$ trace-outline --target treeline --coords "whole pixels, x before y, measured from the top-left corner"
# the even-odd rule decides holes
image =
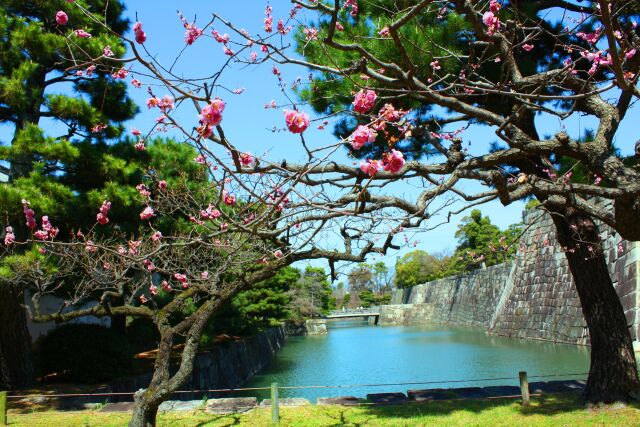
[[[480,210],[472,210],[470,215],[463,218],[455,234],[458,243],[453,254],[441,253],[430,254],[422,250],[417,250],[409,253],[398,259],[395,268],[395,276],[393,282],[396,288],[406,288],[441,278],[456,275],[469,271],[502,263],[510,259],[515,255],[523,228],[522,224],[514,224],[503,230],[491,223],[490,219],[482,214]]]

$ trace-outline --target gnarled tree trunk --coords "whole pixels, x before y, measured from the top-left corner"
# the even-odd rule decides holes
[[[598,228],[594,221],[587,215],[569,207],[551,208],[559,243],[564,249],[582,306],[582,310],[589,330],[591,345],[591,365],[584,398],[591,402],[627,401],[631,393],[640,390],[640,384],[632,342],[623,308],[613,285],[601,245]]]
[[[22,306],[24,304],[22,291],[14,286],[8,284],[0,285],[0,388],[9,389],[23,388],[32,385],[34,378],[34,373],[31,354],[31,337],[27,328],[26,313]]]

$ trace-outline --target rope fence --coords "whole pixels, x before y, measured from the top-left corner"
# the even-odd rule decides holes
[[[330,385],[322,385],[278,386],[279,390],[316,389],[342,389],[372,387],[384,387],[414,385],[427,385],[465,383],[489,381],[495,381],[518,380],[520,377],[492,377],[493,378],[443,380],[387,383],[373,383]],[[103,393],[72,393],[11,395],[7,395],[7,399],[42,398],[90,397],[127,396],[133,396],[135,392],[107,392]],[[250,391],[269,391],[272,387],[246,387],[244,388],[200,389],[175,391],[173,394],[195,393],[228,393]],[[585,376],[589,373],[567,373],[565,374],[532,375],[527,378],[552,378],[578,376]]]

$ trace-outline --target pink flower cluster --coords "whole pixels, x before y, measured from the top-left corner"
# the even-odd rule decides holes
[[[141,22],[136,22],[133,26],[134,36],[135,34],[135,39],[137,43],[142,44],[146,41],[147,37],[145,32],[143,31]]]
[[[287,127],[289,131],[295,134],[302,134],[308,127],[310,123],[309,116],[303,112],[299,112],[295,110],[284,110],[285,120]]]
[[[241,153],[239,156],[240,163],[241,163],[243,167],[251,167],[254,163],[255,160],[253,156],[249,153]]]
[[[8,246],[9,246],[15,242],[15,236],[13,232],[13,230],[11,226],[7,226],[5,229],[6,232],[4,240],[4,244]]]
[[[156,231],[151,235],[151,239],[153,242],[157,242],[161,240],[163,236],[161,232],[160,231]]]
[[[612,60],[611,55],[607,53],[605,57],[604,53],[601,50],[596,53],[585,51],[579,53],[581,56],[591,62],[592,64],[588,72],[591,75],[595,74],[599,67],[600,66],[608,66],[612,64]]]
[[[377,97],[376,93],[372,90],[360,90],[354,97],[353,105],[355,111],[362,114],[366,113],[373,108],[375,101]]]
[[[55,20],[58,25],[66,25],[68,21],[68,15],[63,11],[58,11],[55,16]]]
[[[305,35],[305,40],[308,41],[313,41],[318,39],[318,29],[317,29],[313,27],[306,27],[302,30]]]
[[[362,171],[366,174],[371,177],[375,175],[381,168],[382,167],[382,163],[381,162],[377,160],[368,159],[365,161],[361,162],[359,166]]]
[[[96,217],[96,221],[101,225],[105,225],[109,222],[108,213],[111,207],[111,203],[108,201],[103,201],[103,202]]]
[[[75,30],[75,33],[78,38],[90,38],[92,37],[90,33],[87,32],[82,29],[77,29],[79,30]]]
[[[151,193],[145,184],[141,183],[136,186],[136,189],[142,197],[148,197],[152,194]]]
[[[588,43],[591,44],[596,44],[600,37],[602,32],[603,27],[599,27],[592,33],[588,33],[580,32],[576,33],[577,37],[582,39]]]
[[[175,108],[174,100],[170,95],[166,95],[160,99],[154,96],[146,100],[146,104],[148,108],[153,108],[158,107],[165,115],[169,111]]]
[[[490,1],[490,10],[484,13],[482,20],[487,27],[488,34],[492,35],[500,29],[501,24],[499,18],[495,15],[501,8],[500,4],[495,0]]]
[[[183,274],[177,273],[176,274],[175,272],[174,277],[181,285],[183,289],[187,289],[189,286],[188,282],[187,281],[187,276]]]
[[[358,7],[358,1],[356,0],[345,0],[343,6],[344,9],[351,9],[350,11],[350,15],[354,17],[358,15],[359,8]]]
[[[42,216],[42,229],[35,232],[34,236],[40,240],[45,240],[48,238],[55,238],[59,232],[58,228],[52,226],[48,219],[48,216]]]
[[[397,150],[393,149],[389,152],[383,154],[382,158],[382,162],[384,170],[391,173],[397,173],[401,170],[405,163],[405,160],[402,153]]]
[[[221,212],[212,205],[210,204],[207,208],[206,210],[201,210],[200,213],[201,217],[207,219],[213,220],[218,218],[221,216]]]
[[[191,45],[203,34],[203,30],[198,28],[195,24],[195,22],[189,24],[181,13],[179,13],[180,20],[182,21],[183,25],[186,30],[185,35],[185,41],[187,45]]]
[[[203,108],[200,115],[200,122],[204,125],[208,127],[212,126],[216,126],[220,124],[222,120],[222,113],[225,107],[225,102],[221,99],[215,98],[212,102]]]
[[[30,229],[34,229],[37,225],[35,218],[35,212],[30,208],[30,204],[26,199],[22,199],[23,208],[23,212],[25,216],[26,222],[27,227]]]
[[[151,218],[156,215],[155,214],[154,209],[148,206],[139,214],[141,220],[146,220]]]
[[[264,31],[270,34],[273,30],[273,17],[271,16],[272,8],[271,6],[267,6],[265,10],[265,14],[266,16],[264,19]]]
[[[367,126],[359,125],[349,138],[349,141],[351,145],[355,150],[359,150],[365,144],[370,142],[374,142],[378,134],[372,129]]]

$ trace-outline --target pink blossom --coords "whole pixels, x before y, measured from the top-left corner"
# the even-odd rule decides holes
[[[148,271],[152,271],[155,270],[156,267],[155,266],[150,260],[146,260],[146,258],[143,262]]]
[[[173,110],[175,106],[174,104],[174,100],[171,96],[167,95],[166,95],[160,100],[158,105],[162,112],[166,113],[171,110]]]
[[[92,64],[88,68],[87,66],[86,72],[85,70],[87,76],[89,77],[93,76],[93,74],[96,68],[96,66]]]
[[[137,143],[134,146],[135,150],[140,151],[145,151],[146,149],[145,143],[143,139],[139,139]]]
[[[307,129],[310,123],[309,117],[306,113],[293,110],[284,110],[285,119],[287,127],[289,131],[295,134],[302,133]]]
[[[282,258],[283,256],[283,254],[281,250],[277,250],[274,252],[274,256],[277,258]]]
[[[23,208],[23,212],[25,216],[26,222],[26,224],[29,229],[33,229],[37,226],[35,218],[35,213],[30,207],[30,203],[26,199],[22,199]]]
[[[114,54],[110,46],[108,45],[104,47],[103,51],[103,55],[106,57],[110,57],[114,56]]]
[[[268,15],[265,19],[264,17],[264,31],[268,33],[271,33],[273,30],[273,17],[269,16]]]
[[[499,2],[495,0],[491,0],[490,5],[490,10],[495,13],[499,11],[501,7],[500,3]]]
[[[208,271],[204,271],[202,272],[201,272],[200,276],[202,280],[204,280],[208,279],[209,275],[209,272]]]
[[[128,242],[129,248],[129,254],[134,255],[136,255],[138,250],[138,249],[142,243],[142,241],[130,241]]]
[[[350,14],[351,16],[356,17],[358,14],[359,9],[357,0],[345,0],[343,6],[344,10],[345,9],[351,8]]]
[[[58,228],[53,227],[51,223],[49,221],[48,216],[43,216],[42,219],[42,230],[46,232],[49,236],[49,237],[54,238],[56,237],[59,231]]]
[[[224,203],[229,206],[231,206],[235,204],[236,203],[236,199],[234,195],[226,195],[224,198]]]
[[[162,289],[166,292],[171,292],[172,290],[172,289],[169,283],[165,280],[164,279],[161,283]]]
[[[390,152],[383,154],[383,159],[382,159],[384,170],[393,173],[397,173],[401,170],[405,163],[405,160],[402,153],[398,150],[392,149]]]
[[[145,304],[149,301],[148,300],[145,295],[140,295],[139,299],[141,303],[141,304]]]
[[[135,39],[137,43],[142,44],[146,41],[147,38],[146,34],[142,29],[142,23],[140,22],[136,22],[133,26],[133,30],[135,35]]]
[[[139,88],[141,87],[141,82],[137,79],[133,78],[131,82],[134,87]]]
[[[636,53],[636,49],[634,48],[625,53],[625,58],[628,59],[632,58]]]
[[[56,23],[59,25],[66,25],[68,21],[68,15],[63,11],[58,11],[55,16]]]
[[[202,165],[206,165],[207,163],[205,156],[201,154],[200,154],[193,160],[197,163]]]
[[[220,230],[222,231],[226,231],[228,228],[228,223],[224,222],[220,225]]]
[[[522,47],[523,50],[527,52],[531,52],[529,51],[533,50],[534,46],[530,44],[523,44]]]
[[[96,221],[101,225],[105,225],[109,222],[109,218],[107,216],[109,211],[111,207],[111,203],[108,201],[103,201],[103,202],[96,217]]]
[[[212,34],[214,38],[217,42],[225,44],[229,42],[230,41],[230,37],[229,34],[220,35],[218,31],[214,30],[213,29]]]
[[[148,197],[152,194],[151,193],[146,186],[146,185],[141,183],[136,186],[136,189],[142,197]]]
[[[125,255],[127,254],[127,250],[122,246],[119,246],[117,252],[119,252],[117,253],[121,255]]]
[[[390,35],[389,28],[386,26],[382,28],[378,33],[381,37],[389,37]]]
[[[367,143],[376,141],[377,134],[374,130],[368,127],[360,124],[349,138],[349,142],[354,149],[358,150]]]
[[[154,211],[151,207],[147,206],[140,214],[139,217],[140,215],[141,220],[145,220],[155,216],[155,212]]]
[[[117,79],[125,79],[129,73],[130,72],[123,67],[111,74],[112,78]]]
[[[163,236],[161,232],[159,231],[157,231],[152,234],[151,239],[153,242],[157,242],[161,240]]]
[[[149,287],[149,291],[152,296],[157,296],[158,292],[158,287],[152,284]]]
[[[107,125],[105,124],[96,124],[90,129],[92,133],[98,133],[102,131],[107,128]]]
[[[255,52],[251,52],[250,55],[250,61],[252,62],[256,62],[257,60],[257,53]]]
[[[353,103],[354,110],[359,113],[363,114],[367,112],[373,108],[375,101],[377,97],[376,93],[372,90],[361,90],[355,95]]]
[[[489,35],[493,35],[497,31],[499,30],[500,26],[500,19],[494,14],[499,11],[500,7],[497,2],[492,1],[490,7],[490,11],[485,12],[482,19],[483,23],[488,27],[487,30]]]
[[[184,274],[179,273],[175,273],[174,276],[174,277],[178,282],[183,283],[187,282],[187,276]]]
[[[193,24],[185,24],[186,31],[185,36],[185,41],[188,45],[192,45],[195,41],[198,38],[203,34],[203,30],[196,27],[194,22]]]
[[[131,134],[135,136],[140,136],[141,134],[141,133],[137,128],[136,130],[135,128],[131,130]]]
[[[232,56],[236,53],[232,50],[226,45],[223,46],[223,51],[225,55]]]
[[[243,167],[251,167],[253,164],[255,159],[254,158],[250,153],[241,153],[239,156],[240,163],[241,163]]]
[[[215,98],[212,102],[203,108],[200,115],[200,123],[211,126],[216,126],[220,124],[222,120],[222,113],[225,107],[225,102],[219,98]]]
[[[165,190],[167,187],[167,182],[165,180],[161,180],[158,182],[158,186],[160,190]]]
[[[160,103],[160,100],[156,97],[152,97],[146,100],[146,104],[148,108],[153,108],[157,107]]]
[[[48,237],[49,236],[47,232],[43,230],[37,230],[34,234],[35,237],[40,240],[46,240]]]
[[[313,27],[306,27],[302,30],[305,35],[305,40],[308,41],[313,41],[318,39],[318,29],[317,29]]]
[[[291,29],[291,26],[285,27],[284,22],[282,19],[279,19],[277,25],[277,30],[281,35],[285,35],[289,33]]]
[[[377,160],[366,159],[368,160],[365,162],[361,162],[359,166],[362,171],[370,177],[375,175],[381,167],[381,162]]]
[[[13,232],[13,230],[11,226],[7,226],[5,229],[6,232],[4,240],[4,245],[9,246],[15,242],[15,236]]]
[[[441,69],[441,66],[438,60],[435,60],[431,62],[430,65],[432,67],[433,71],[437,71]]]
[[[89,240],[85,243],[85,251],[90,253],[95,252],[97,251],[97,247],[95,245],[93,241]]]
[[[92,37],[90,33],[87,32],[82,29],[77,29],[79,30],[75,30],[75,33],[78,38],[90,38]]]

